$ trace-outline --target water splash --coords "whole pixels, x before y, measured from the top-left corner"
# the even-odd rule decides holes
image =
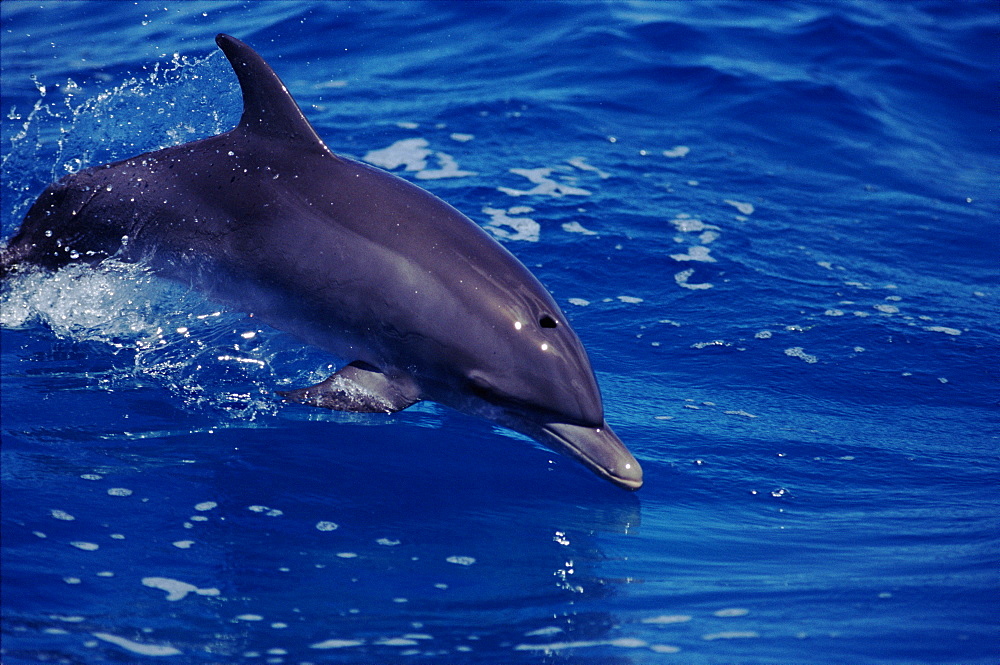
[[[3,174],[3,192],[2,229],[5,236],[12,233],[34,200],[47,184],[82,169],[226,131],[236,124],[242,106],[236,79],[224,59],[214,52],[204,57],[191,57],[174,54],[171,60],[154,64],[141,73],[112,88],[95,93],[70,79],[60,85],[32,79],[39,94],[26,115],[11,107],[6,116],[13,122],[3,123],[3,140],[6,145],[0,164]]]

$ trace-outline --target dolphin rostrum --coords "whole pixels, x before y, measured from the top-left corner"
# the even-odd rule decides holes
[[[78,171],[49,186],[31,207],[20,228],[0,255],[0,275],[30,264],[53,270],[73,261],[98,262],[109,257],[146,264],[162,276],[197,288],[209,297],[237,308],[351,362],[320,384],[279,394],[290,401],[344,411],[393,413],[424,399],[434,401],[518,431],[575,459],[619,487],[636,490],[642,485],[642,468],[605,421],[601,396],[586,352],[555,301],[525,266],[476,224],[437,197],[394,175],[330,152],[275,73],[253,49],[228,34],[215,38],[236,72],[243,96],[243,114],[236,128],[217,136]]]

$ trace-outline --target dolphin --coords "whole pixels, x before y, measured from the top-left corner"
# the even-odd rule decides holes
[[[585,350],[554,299],[526,267],[479,226],[439,198],[390,173],[334,154],[321,140],[275,72],[252,48],[235,38],[221,33],[215,38],[236,73],[244,100],[240,123],[227,133],[79,171],[49,185],[29,210],[18,231],[0,253],[0,276],[32,266],[53,270],[76,260],[95,264],[108,258],[138,263],[325,350],[349,362],[320,384],[278,393],[290,402],[347,411],[393,413],[426,399],[510,428],[578,461],[613,484],[633,491],[643,485],[641,466],[605,421],[601,394]]]

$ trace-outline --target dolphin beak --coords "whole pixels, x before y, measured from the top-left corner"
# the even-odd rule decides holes
[[[581,462],[598,475],[620,487],[635,491],[643,485],[643,475],[641,467],[634,457],[605,421],[600,428],[592,428],[564,423],[544,423],[541,428],[545,435],[542,442],[555,450]]]

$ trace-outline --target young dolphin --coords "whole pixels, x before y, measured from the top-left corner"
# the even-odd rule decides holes
[[[605,421],[601,396],[585,350],[553,298],[524,265],[472,221],[435,196],[387,172],[333,154],[320,139],[272,68],[249,45],[222,33],[215,38],[237,74],[245,105],[238,126],[224,134],[79,171],[49,186],[32,206],[18,231],[0,255],[0,275],[30,264],[53,270],[74,260],[95,263],[109,257],[150,266],[157,274],[192,287],[351,362],[318,385],[279,393],[287,400],[336,410],[393,413],[422,400],[431,400],[519,431],[574,459],[618,486],[633,490],[643,485],[641,467]]]

